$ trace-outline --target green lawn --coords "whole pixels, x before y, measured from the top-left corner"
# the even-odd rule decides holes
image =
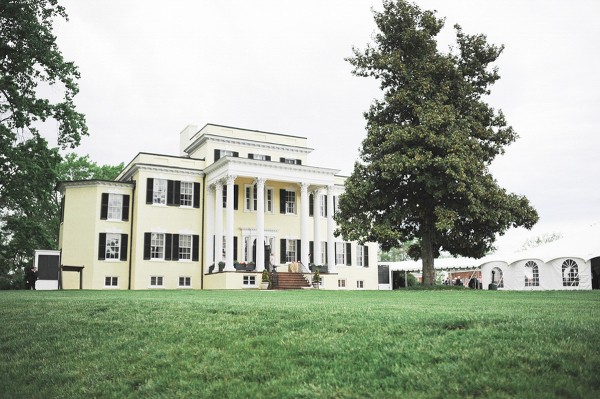
[[[0,291],[0,398],[165,397],[262,397],[285,398],[343,397],[407,398],[492,397],[504,398],[600,397],[600,292],[406,291],[344,292],[312,291],[227,291],[66,291],[60,292]]]

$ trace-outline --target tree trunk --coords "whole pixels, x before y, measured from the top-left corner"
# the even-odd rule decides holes
[[[434,286],[436,281],[434,267],[433,244],[433,228],[431,220],[425,219],[421,226],[421,248],[422,270],[422,284],[425,286]]]

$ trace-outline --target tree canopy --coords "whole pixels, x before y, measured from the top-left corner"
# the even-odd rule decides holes
[[[58,224],[52,225],[51,221],[56,215],[55,195],[53,189],[57,179],[57,168],[61,161],[58,149],[49,147],[48,143],[41,133],[44,129],[58,127],[57,143],[62,149],[78,147],[81,137],[88,134],[84,115],[76,110],[74,98],[78,91],[79,72],[75,64],[64,59],[56,43],[52,24],[56,18],[68,18],[64,9],[56,0],[2,0],[0,4],[0,272],[19,269],[32,255],[32,248],[52,248],[56,246]]]
[[[337,233],[351,240],[379,242],[385,251],[403,242],[416,240],[409,251],[410,257],[423,259],[423,284],[435,284],[434,260],[442,249],[454,255],[481,257],[491,250],[497,233],[503,234],[511,226],[532,227],[538,220],[538,214],[525,197],[509,193],[498,185],[488,169],[495,156],[504,153],[504,147],[517,140],[517,134],[507,123],[502,112],[494,109],[484,101],[491,85],[499,79],[498,69],[492,66],[503,50],[503,46],[489,45],[484,35],[468,35],[456,24],[456,47],[445,53],[438,49],[436,37],[444,25],[444,20],[436,17],[435,12],[422,10],[414,4],[399,0],[383,2],[383,12],[373,12],[378,31],[365,50],[353,49],[354,56],[347,59],[354,67],[353,75],[378,79],[383,93],[383,99],[375,100],[365,115],[367,136],[362,143],[360,158],[346,182],[346,189],[339,201],[339,211],[336,216],[339,227]]]

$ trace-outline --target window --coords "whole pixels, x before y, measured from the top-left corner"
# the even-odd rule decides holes
[[[539,269],[537,263],[533,261],[528,261],[525,265],[525,286],[528,287],[539,286]]]
[[[118,277],[111,276],[107,276],[106,278],[105,276],[105,287],[118,287]]]
[[[247,211],[256,211],[257,209],[257,185],[255,184],[253,185],[246,185],[245,188],[245,199],[244,197],[245,209]]]
[[[364,264],[364,257],[365,247],[361,245],[357,245],[356,248],[356,265],[359,266],[363,266]]]
[[[358,280],[357,283],[357,289],[363,289],[364,287],[364,281],[362,280]]]
[[[271,160],[271,157],[263,154],[249,154],[249,158],[252,159],[258,160],[269,161]]]
[[[193,189],[194,184],[191,182],[181,182],[180,187],[180,206],[187,206],[191,207],[193,204]]]
[[[336,213],[339,208],[339,196],[334,196],[333,199],[333,210],[334,214]]]
[[[121,238],[121,234],[107,233],[106,238],[105,259],[113,259],[120,260],[120,253],[121,243],[120,245]]]
[[[107,220],[121,220],[122,214],[123,196],[116,194],[109,194],[108,199],[108,209]]]
[[[274,189],[272,188],[267,188],[266,191],[265,202],[266,200],[265,208],[265,212],[269,213],[273,213],[274,211],[273,207]]]
[[[102,193],[101,202],[100,220],[123,221],[128,221],[129,213],[129,195],[106,193]]]
[[[191,277],[179,277],[179,287],[191,287]]]
[[[218,149],[214,149],[214,160],[215,162],[221,158],[226,156],[237,157],[239,156],[239,153],[235,151]]]
[[[322,241],[321,244],[321,265],[326,265],[327,263],[327,243],[326,241]]]
[[[179,235],[179,239],[178,258],[180,260],[192,260],[192,235]]]
[[[296,193],[293,191],[286,191],[286,205],[285,210],[286,208],[286,214],[295,214],[296,212]]]
[[[493,284],[496,284],[498,288],[502,288],[504,287],[503,282],[503,273],[501,269],[495,266],[492,270],[492,277],[491,279]]]
[[[164,259],[165,247],[165,234],[161,233],[151,233],[150,254],[150,259]]]
[[[346,288],[346,279],[338,279],[338,288],[342,288],[342,289]]]
[[[166,204],[167,192],[167,180],[161,179],[154,179],[153,185],[152,204]]]
[[[127,261],[128,234],[110,233],[99,233],[98,260],[114,260]]]
[[[563,286],[579,286],[579,279],[578,266],[576,262],[572,259],[568,259],[563,262],[562,267]]]
[[[297,258],[296,255],[296,240],[286,240],[286,262],[295,262]]]
[[[326,204],[327,196],[325,195],[321,195],[319,201],[319,215],[322,217],[326,217],[327,215],[327,202]]]
[[[153,287],[163,287],[163,277],[161,276],[151,276],[150,281],[150,286]]]
[[[244,275],[243,278],[243,285],[246,286],[252,286],[256,285],[256,276],[252,276]]]
[[[280,162],[282,163],[298,165],[301,165],[302,163],[300,159],[294,159],[290,158],[280,157]]]
[[[335,242],[335,264],[340,265],[344,265],[351,266],[351,243]]]

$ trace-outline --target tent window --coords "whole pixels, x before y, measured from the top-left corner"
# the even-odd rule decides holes
[[[497,285],[498,288],[502,288],[504,287],[503,282],[503,274],[501,269],[495,266],[492,270],[492,283]]]
[[[535,287],[539,286],[539,269],[537,263],[533,261],[528,261],[525,265],[525,287]]]
[[[563,262],[562,267],[563,286],[579,286],[579,279],[578,266],[576,262],[572,259],[568,259]]]

